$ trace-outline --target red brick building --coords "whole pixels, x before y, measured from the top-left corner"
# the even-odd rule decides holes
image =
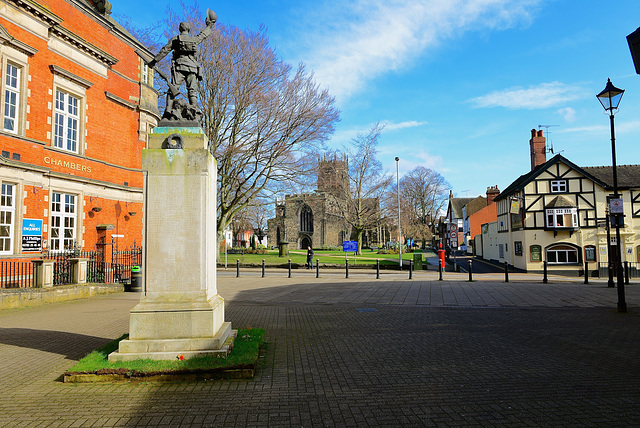
[[[70,247],[93,250],[99,242],[112,243],[122,249],[142,242],[143,174],[141,170],[141,150],[146,147],[147,136],[159,119],[156,91],[152,87],[152,76],[138,53],[149,55],[148,51],[110,16],[111,5],[106,1],[74,0],[3,0],[0,4],[0,70],[2,77],[0,87],[0,177],[1,187],[0,210],[0,259],[30,258],[38,255],[41,248],[57,251]]]

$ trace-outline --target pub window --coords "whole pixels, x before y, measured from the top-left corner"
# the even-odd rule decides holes
[[[6,183],[2,183],[0,197],[0,254],[10,254],[13,250],[13,239],[15,223],[15,185]]]
[[[77,196],[71,194],[52,192],[51,213],[51,238],[50,249],[53,251],[61,251],[65,249],[69,249],[74,247],[76,242],[77,210]]]
[[[546,209],[546,224],[547,228],[578,228],[578,223],[577,208],[556,208],[554,209]]]
[[[567,191],[567,184],[566,180],[552,180],[550,184],[552,194],[553,193],[566,193]]]
[[[546,259],[549,264],[573,264],[578,263],[578,252],[576,248],[568,245],[559,244],[549,247],[546,251]]]

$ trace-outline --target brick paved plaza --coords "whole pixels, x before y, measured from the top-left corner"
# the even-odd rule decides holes
[[[338,273],[324,274],[318,279],[311,273],[294,272],[293,278],[270,272],[263,280],[257,271],[244,273],[237,279],[232,271],[218,271],[219,292],[226,300],[226,318],[236,327],[265,327],[269,344],[264,363],[255,379],[246,381],[207,381],[172,383],[63,384],[60,375],[88,352],[128,331],[129,311],[140,297],[133,293],[120,293],[83,300],[0,312],[0,426],[216,426],[220,427],[517,426],[640,426],[640,285],[626,286],[629,314],[616,312],[617,293],[601,281],[587,285],[579,281],[553,279],[548,285],[536,278],[511,274],[509,284],[492,275],[468,284],[465,274],[449,274],[442,283],[431,273],[416,273],[411,281],[403,274],[384,274],[382,279],[354,272],[348,280]]]

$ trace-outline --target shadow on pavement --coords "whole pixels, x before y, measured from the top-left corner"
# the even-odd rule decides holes
[[[0,343],[8,345],[38,350],[63,355],[68,359],[74,360],[78,360],[97,348],[102,346],[114,339],[59,331],[30,329],[24,328],[0,328]],[[73,342],[73,346],[68,345]]]

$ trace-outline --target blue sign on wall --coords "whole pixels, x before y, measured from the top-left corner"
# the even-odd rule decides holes
[[[343,252],[357,252],[358,248],[358,242],[356,241],[343,241]]]
[[[43,220],[39,219],[23,219],[22,232],[22,252],[37,252],[42,250],[42,234]]]
[[[42,232],[43,220],[39,219],[23,219],[22,236],[42,236]]]

